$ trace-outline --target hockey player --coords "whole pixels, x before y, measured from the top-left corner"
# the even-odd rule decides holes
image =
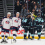
[[[34,19],[34,17],[33,15],[30,23],[30,24],[31,36],[32,36],[31,40],[35,39],[34,38],[35,31],[36,25],[36,23]]]
[[[6,44],[7,42],[7,37],[9,36],[9,32],[11,25],[11,18],[10,20],[11,13],[9,11],[7,14],[7,17],[4,17],[1,24],[2,24],[2,28],[3,27],[1,31],[2,32],[1,35],[2,33],[1,37],[2,35],[2,39],[1,43],[5,42]],[[4,38],[5,36],[5,40]],[[5,33],[5,34],[4,35],[4,33]]]
[[[16,42],[16,40],[17,32],[21,25],[21,19],[19,17],[20,13],[18,11],[16,14],[16,15],[17,16],[12,18],[12,23],[13,31],[12,29],[13,33],[13,41]]]
[[[37,15],[39,16],[35,19],[37,28],[38,38],[39,36],[38,41],[40,39],[41,35],[42,26],[44,22],[44,21],[40,16],[40,14]]]
[[[26,35],[27,37],[27,31],[29,31],[28,38],[28,39],[32,39],[30,37],[30,26],[29,26],[31,18],[31,14],[28,14],[26,18],[23,18],[22,23],[23,28],[25,29],[24,38],[25,39],[27,40]]]

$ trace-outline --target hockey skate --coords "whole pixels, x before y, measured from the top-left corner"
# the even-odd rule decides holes
[[[29,35],[28,38],[29,39],[31,39]]]
[[[30,39],[32,38],[27,38]]]
[[[9,40],[9,38],[6,39]]]
[[[40,35],[38,35],[38,40],[40,40]]]
[[[3,43],[4,43],[4,39],[0,42]]]
[[[34,37],[32,37],[31,40],[34,40]]]
[[[7,43],[9,43],[5,40],[4,42]]]
[[[34,40],[34,38],[31,38],[31,40]]]
[[[24,40],[27,40],[27,38],[24,38]]]
[[[16,39],[13,39],[13,42],[16,42]]]
[[[40,38],[37,39],[40,40]]]

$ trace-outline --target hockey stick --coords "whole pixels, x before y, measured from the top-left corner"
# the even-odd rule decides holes
[[[11,45],[12,43],[12,29],[11,31]]]

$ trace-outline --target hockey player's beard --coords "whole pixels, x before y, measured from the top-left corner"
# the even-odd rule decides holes
[[[7,16],[7,18],[10,18],[10,16]]]

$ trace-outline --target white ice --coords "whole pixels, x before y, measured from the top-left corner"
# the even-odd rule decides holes
[[[15,43],[13,43],[13,40],[11,44],[11,39],[9,39],[7,44],[2,43],[4,44],[2,44],[0,43],[0,45],[45,45],[45,39],[37,40],[38,39],[31,40],[27,39],[29,40],[20,39],[17,39],[17,42]],[[0,38],[0,42],[1,42],[2,38],[1,40]]]

